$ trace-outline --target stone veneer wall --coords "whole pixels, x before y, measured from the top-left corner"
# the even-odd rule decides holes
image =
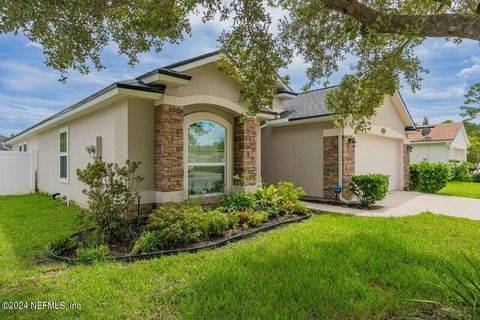
[[[404,180],[403,189],[406,190],[409,188],[410,180],[410,154],[409,145],[405,144],[403,146],[403,175]]]
[[[257,180],[257,163],[256,158],[257,150],[257,142],[256,121],[252,118],[247,118],[242,124],[240,117],[236,117],[234,120],[234,176],[238,176],[242,178],[243,182],[234,181],[234,184],[239,185],[255,185]]]
[[[155,107],[155,190],[163,192],[184,191],[184,165],[183,158],[184,150],[183,115],[183,108],[178,106],[170,105],[159,105]]]
[[[346,199],[352,199],[353,195],[350,191],[349,183],[351,182],[351,177],[355,175],[355,148],[354,143],[349,142],[349,137],[343,136],[343,189],[343,197]]]
[[[324,198],[329,199],[335,199],[335,194],[332,189],[332,186],[338,184],[339,155],[338,152],[338,136],[325,136],[324,139],[324,185],[323,183]],[[344,188],[342,194],[345,199],[351,199],[352,195],[349,190],[348,184],[351,180],[351,178],[355,173],[355,147],[348,141],[348,137],[343,136],[343,179],[342,183]]]

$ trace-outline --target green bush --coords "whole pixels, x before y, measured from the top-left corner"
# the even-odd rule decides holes
[[[245,193],[232,193],[223,197],[221,201],[221,205],[225,208],[226,211],[234,211],[241,210],[254,207],[256,203],[256,199],[254,194],[249,193]]]
[[[383,200],[388,192],[389,178],[388,176],[380,174],[370,174],[364,175],[353,176],[350,185],[350,191],[358,198],[360,202],[363,207],[369,207],[375,203],[375,202]]]
[[[200,227],[203,234],[212,237],[221,237],[229,225],[229,220],[226,214],[218,210],[213,210],[204,213],[200,215]]]
[[[255,210],[259,211],[263,211],[267,213],[270,218],[274,218],[279,216],[280,212],[281,204],[281,198],[279,194],[278,189],[274,185],[270,185],[264,187],[257,190],[256,194],[257,200],[257,204]]]
[[[476,173],[472,175],[472,181],[478,183],[480,183],[480,173]]]
[[[441,163],[437,163],[422,162],[415,164],[410,165],[410,180],[411,180],[409,189],[414,191],[430,193],[435,193],[445,187],[448,181],[449,175],[449,169],[448,165]]]
[[[100,231],[104,233],[106,241],[112,241],[122,233],[125,233],[125,227],[128,229],[131,225],[126,223],[129,210],[135,205],[138,196],[137,187],[143,180],[143,178],[135,174],[141,162],[136,162],[126,161],[126,165],[122,167],[114,163],[108,163],[97,158],[93,163],[88,163],[85,169],[77,169],[78,180],[88,186],[83,192],[87,197],[87,201],[90,212],[89,215],[93,220]]]
[[[249,227],[247,226],[257,227],[261,225],[268,220],[268,213],[261,211],[255,211],[251,209],[244,211],[239,211],[230,213],[229,215],[235,217],[230,221],[233,221],[233,226],[238,227],[238,226]]]
[[[458,181],[462,181],[467,182],[472,181],[472,176],[470,172],[473,166],[471,163],[467,162],[463,162],[456,160],[451,160],[448,162],[449,170],[450,170],[449,175],[449,180]]]
[[[160,250],[162,246],[163,245],[162,240],[158,233],[159,232],[151,231],[144,231],[146,232],[142,233],[135,243],[135,244],[132,250],[132,253],[137,254],[154,252]]]
[[[196,241],[201,237],[203,233],[200,223],[200,217],[204,212],[204,211],[200,204],[184,203],[177,204],[175,203],[167,203],[169,204],[164,204],[158,209],[153,212],[149,219],[147,229],[158,233],[158,242],[161,247],[169,247],[177,245],[181,245]]]
[[[70,254],[74,252],[78,248],[79,244],[78,240],[76,238],[69,236],[65,237],[63,237],[49,243],[47,247],[48,250],[52,253],[56,255],[62,256]]]
[[[76,251],[76,256],[78,260],[84,263],[90,263],[96,261],[104,261],[106,258],[108,254],[109,250],[107,246],[105,245],[98,245],[100,246],[92,247],[88,247],[78,248]]]
[[[296,187],[290,182],[280,182],[277,186],[278,194],[280,198],[280,210],[282,214],[302,213],[306,212],[307,208],[305,204],[300,201],[300,198],[306,195],[305,191],[304,191],[303,187]]]

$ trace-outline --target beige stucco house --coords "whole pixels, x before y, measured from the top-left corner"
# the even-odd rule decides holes
[[[418,131],[408,134],[412,144],[411,163],[417,163],[422,161],[447,163],[451,160],[457,160],[463,162],[467,160],[468,148],[470,144],[466,130],[464,126],[463,122],[452,122],[433,125],[422,126],[418,126]]]
[[[351,128],[336,129],[330,115],[333,115],[325,109],[325,97],[327,92],[336,88],[332,87],[299,94],[295,99],[285,101],[279,119],[268,121],[268,125],[262,129],[262,176],[265,182],[274,183],[282,180],[290,181],[305,188],[308,196],[319,198],[334,198],[332,188],[335,184],[344,186],[343,196],[347,199],[351,197],[348,191],[348,185],[352,175],[375,173],[387,174],[390,178],[389,190],[402,190],[409,185],[409,150],[406,130],[416,127],[399,93],[385,99],[382,107],[378,109],[377,114],[372,120],[371,130],[365,133],[355,134]]]
[[[49,193],[58,193],[83,206],[87,202],[82,190],[86,187],[77,180],[76,168],[85,168],[95,154],[108,162],[124,163],[128,159],[142,162],[138,172],[145,179],[140,186],[141,202],[147,204],[168,201],[179,201],[187,197],[214,196],[236,190],[255,189],[261,180],[261,167],[260,126],[266,121],[275,117],[274,110],[266,110],[245,122],[240,122],[240,116],[246,112],[246,107],[239,100],[240,89],[238,84],[217,70],[216,62],[220,57],[218,51],[160,68],[130,80],[117,82],[53,116],[20,133],[9,141],[14,150],[34,152],[37,160],[37,189]],[[278,81],[279,96],[274,100],[274,105],[281,105],[292,89]],[[235,181],[234,176],[243,178]]]
[[[278,93],[273,102],[273,108],[264,110],[255,117],[243,122],[240,116],[247,111],[245,105],[239,101],[240,89],[238,83],[218,70],[216,63],[220,57],[218,51],[160,68],[131,80],[119,81],[24,131],[9,140],[14,150],[33,152],[36,160],[36,186],[40,191],[59,194],[83,206],[87,202],[82,192],[85,186],[77,180],[76,168],[85,168],[95,155],[108,162],[124,163],[127,159],[142,162],[138,173],[145,178],[140,186],[141,202],[146,205],[168,201],[180,201],[189,197],[214,197],[236,190],[253,190],[263,182],[277,182],[285,179],[304,187],[311,197],[332,197],[331,186],[341,181],[346,186],[352,174],[379,172],[391,175],[390,190],[401,189],[407,184],[408,155],[405,128],[415,126],[400,96],[387,97],[373,122],[372,130],[364,134],[355,134],[348,128],[336,129],[323,105],[326,89],[297,94],[288,86],[278,81]]]

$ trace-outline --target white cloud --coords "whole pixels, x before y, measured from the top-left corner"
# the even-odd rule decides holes
[[[25,44],[25,47],[32,47],[40,49],[43,49],[43,46],[41,44],[33,42],[29,42]]]
[[[465,79],[476,78],[478,78],[480,73],[480,56],[473,56],[470,58],[470,62],[473,63],[469,67],[461,69],[456,75],[457,75]]]

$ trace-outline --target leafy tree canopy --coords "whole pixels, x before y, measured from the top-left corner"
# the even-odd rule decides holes
[[[103,68],[100,57],[101,52],[111,41],[118,45],[119,53],[127,56],[131,64],[138,63],[138,54],[152,49],[159,52],[165,43],[177,43],[191,32],[190,16],[201,16],[204,22],[220,19],[232,21],[231,25],[219,38],[220,47],[229,59],[223,58],[220,66],[228,75],[237,78],[243,91],[241,97],[248,106],[251,114],[257,113],[261,107],[270,106],[276,90],[277,72],[288,65],[295,54],[301,54],[308,65],[307,74],[309,81],[306,87],[325,82],[338,68],[338,63],[350,56],[355,56],[359,61],[349,74],[345,75],[337,89],[327,95],[327,108],[336,114],[335,119],[338,125],[351,125],[358,131],[369,129],[369,121],[383,101],[385,95],[391,95],[398,89],[402,78],[413,91],[418,90],[425,70],[412,50],[427,37],[448,37],[457,43],[462,39],[480,40],[479,0],[227,0],[115,0],[63,1],[43,0],[26,1],[0,0],[0,33],[21,32],[32,41],[42,44],[47,65],[61,72],[63,81],[67,70],[74,69],[84,74],[89,72],[91,66],[97,69]],[[280,7],[286,12],[277,30],[273,29],[270,7]]]
[[[480,114],[480,82],[472,86],[469,90],[465,96],[465,100],[463,105],[460,108],[463,112],[461,116],[470,120],[477,118]]]

